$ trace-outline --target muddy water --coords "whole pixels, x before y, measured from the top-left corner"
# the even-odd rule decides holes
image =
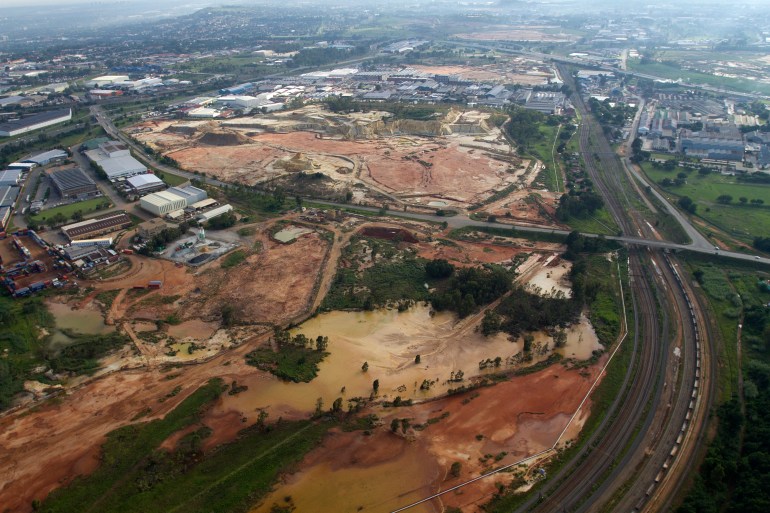
[[[556,350],[564,356],[584,360],[589,359],[592,355],[592,351],[603,349],[593,328],[585,314],[583,313],[580,318],[580,322],[574,325],[567,330],[567,342],[565,347]]]
[[[189,337],[198,340],[204,340],[210,338],[216,331],[218,324],[214,322],[207,322],[200,320],[190,320],[177,325],[168,326],[168,334],[176,339],[184,339]]]
[[[477,362],[499,356],[504,359],[521,351],[523,343],[509,341],[506,333],[487,338],[460,323],[453,314],[441,313],[431,316],[429,307],[420,305],[401,313],[394,310],[381,310],[370,312],[331,312],[320,315],[304,323],[293,332],[303,333],[313,338],[321,334],[329,338],[329,355],[319,366],[319,375],[310,383],[286,383],[270,376],[261,375],[253,377],[249,390],[227,401],[228,405],[245,412],[253,412],[255,408],[283,406],[277,411],[313,411],[317,397],[321,397],[327,407],[338,397],[348,398],[370,395],[374,379],[379,380],[379,397],[384,398],[422,399],[444,394],[447,390],[461,384],[448,382],[452,371],[463,370],[466,383],[470,377],[494,371],[493,369],[479,370]],[[419,390],[424,379],[436,381],[429,390]],[[368,372],[362,371],[363,362],[368,362]],[[421,355],[420,364],[415,363],[415,355]]]
[[[565,294],[565,297],[570,297],[571,293],[571,287],[567,276],[571,267],[563,263],[553,267],[544,267],[528,281],[528,286],[533,290],[539,288],[542,294],[546,294],[556,292],[561,292]]]
[[[101,312],[95,309],[86,308],[80,309],[73,309],[65,303],[49,302],[47,306],[55,321],[56,328],[52,333],[50,343],[53,348],[62,347],[73,342],[73,339],[61,331],[68,330],[83,334],[92,335],[111,332],[114,331],[114,327],[108,326],[104,323],[104,318]]]
[[[284,497],[290,496],[297,512],[326,512],[353,513],[360,511],[375,513],[386,513],[430,495],[434,492],[430,485],[421,485],[429,481],[424,478],[429,470],[426,458],[416,450],[407,450],[398,458],[386,463],[367,468],[349,468],[333,469],[326,463],[313,466],[288,478],[288,482],[269,495],[261,505],[254,509],[249,513],[270,513],[273,504],[286,505]],[[438,513],[433,503],[427,503],[408,510],[415,513]]]

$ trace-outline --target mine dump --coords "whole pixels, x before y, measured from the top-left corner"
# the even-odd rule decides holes
[[[290,192],[299,191],[333,199],[348,197],[360,204],[406,206],[431,212],[443,209],[463,211],[485,205],[485,212],[535,224],[556,224],[553,216],[559,195],[533,190],[533,182],[542,167],[540,163],[521,156],[486,112],[452,110],[437,114],[433,120],[394,119],[389,112],[335,113],[314,105],[291,111],[217,121],[152,121],[133,127],[134,137],[185,168],[216,179],[252,186],[279,186]]]

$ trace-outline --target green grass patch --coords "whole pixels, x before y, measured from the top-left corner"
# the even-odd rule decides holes
[[[345,249],[343,257],[348,267],[340,266],[333,283],[321,306],[325,310],[352,309],[368,309],[394,302],[428,300],[428,293],[424,286],[427,280],[425,272],[425,260],[415,256],[411,249],[401,250],[395,244],[377,239],[354,237]],[[370,266],[363,264],[366,258],[374,260],[374,264]]]
[[[104,305],[105,310],[109,310],[118,294],[120,293],[120,289],[115,289],[101,292],[96,295],[95,299]]]
[[[641,165],[648,178],[657,184],[675,202],[679,197],[688,196],[697,204],[696,215],[738,239],[749,242],[756,236],[764,236],[770,223],[770,184],[751,184],[739,182],[734,176],[726,176],[716,173],[701,175],[697,171],[676,167],[672,172],[654,168],[650,162],[645,162]],[[688,173],[687,183],[679,186],[674,185],[664,186],[660,185],[664,179],[674,180],[680,172]],[[749,201],[759,199],[765,203],[761,206],[743,205],[738,201],[742,196]],[[718,203],[717,198],[722,195],[732,196],[732,202],[728,204]]]
[[[698,85],[707,85],[745,93],[760,92],[764,94],[770,94],[770,86],[753,80],[723,77],[700,72],[683,69],[675,65],[662,62],[656,62],[642,63],[640,59],[628,59],[628,65],[629,69],[635,72],[652,75],[662,78],[674,80],[682,79],[686,82]]]
[[[567,223],[572,229],[584,233],[590,233],[608,235],[616,235],[620,229],[607,209],[603,208],[596,211],[591,217],[583,219],[575,217],[571,217]]]
[[[268,347],[256,349],[248,354],[246,358],[247,363],[260,369],[271,373],[284,380],[295,382],[309,382],[317,376],[318,364],[329,354],[324,351],[320,351],[303,346],[291,344],[282,344],[277,352]]]
[[[37,214],[31,215],[32,219],[38,222],[43,222],[54,217],[58,214],[63,215],[66,219],[70,219],[75,212],[80,211],[85,216],[90,213],[106,209],[105,205],[110,205],[109,199],[101,197],[65,205],[44,210]]]
[[[221,267],[226,269],[237,266],[245,260],[247,256],[243,250],[236,250],[226,255],[223,259],[221,263]]]
[[[266,429],[252,428],[243,431],[234,442],[221,446],[205,456],[200,452],[200,442],[211,432],[202,426],[181,438],[174,450],[159,449],[160,444],[175,432],[197,424],[205,411],[226,388],[221,379],[214,379],[193,393],[163,419],[124,427],[110,433],[104,446],[101,466],[91,476],[76,479],[70,486],[53,492],[37,510],[48,513],[69,512],[133,512],[152,513],[230,511],[245,511],[267,492],[280,472],[297,461],[317,444],[331,425],[327,423],[299,422],[281,422]]]
[[[51,328],[54,324],[54,318],[45,307],[40,297],[34,297],[15,300],[3,295],[0,300],[0,352],[3,356],[0,360],[0,409],[4,409],[10,406],[14,395],[22,391],[24,382],[29,376],[32,369],[37,365],[44,362],[40,355],[48,343],[38,336],[39,327]]]
[[[179,175],[173,174],[168,172],[164,172],[156,171],[155,174],[160,178],[167,184],[173,187],[185,183],[189,181],[189,179]]]

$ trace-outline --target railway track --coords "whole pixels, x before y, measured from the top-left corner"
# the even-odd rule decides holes
[[[708,392],[701,402],[700,388],[702,377],[713,373],[702,364],[709,360],[703,338],[704,329],[698,305],[690,298],[684,281],[671,258],[658,252],[630,249],[629,257],[635,324],[633,353],[621,394],[623,404],[614,403],[600,426],[577,457],[541,488],[540,497],[533,497],[516,511],[566,512],[601,511],[658,511],[664,505],[668,505],[674,492],[681,486],[688,464],[678,457],[683,444],[688,444],[688,454],[692,454],[703,434],[703,417],[710,407]],[[581,151],[590,176],[624,234],[650,238],[652,230],[629,198],[624,180],[627,176],[582,99],[576,95],[573,100],[584,121],[579,134]],[[678,355],[668,337],[669,311],[678,323]],[[566,82],[572,75],[561,69]]]

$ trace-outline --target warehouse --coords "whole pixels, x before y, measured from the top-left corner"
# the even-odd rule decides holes
[[[71,169],[64,169],[51,172],[50,177],[56,190],[58,191],[62,198],[73,199],[82,199],[88,197],[97,196],[101,194],[93,180],[89,177],[79,168],[73,168]]]
[[[167,192],[169,192],[184,199],[185,203],[184,207],[190,206],[206,199],[207,195],[206,191],[190,185],[186,185],[182,186],[170,187]]]
[[[139,195],[143,195],[165,189],[167,187],[165,183],[154,174],[147,173],[131,177],[126,180],[127,187],[130,194]]]
[[[38,166],[44,166],[50,163],[55,162],[62,162],[68,158],[68,155],[65,151],[56,149],[57,150],[52,150],[35,155],[21,162],[34,164]]]
[[[19,194],[20,188],[11,186],[0,186],[0,207],[12,207],[14,204]]]
[[[147,211],[159,216],[169,213],[176,210],[180,210],[186,207],[186,199],[167,190],[158,192],[145,196],[140,199],[140,207]]]
[[[120,82],[124,82],[129,80],[129,76],[125,75],[108,75],[96,77],[85,84],[88,88],[98,87],[102,87]]]
[[[22,119],[9,121],[5,123],[0,124],[0,136],[10,137],[29,132],[41,128],[68,121],[72,118],[72,113],[71,109],[63,109],[61,110],[49,111],[33,115]]]
[[[228,204],[224,205],[202,213],[197,216],[197,219],[202,222],[206,222],[214,218],[224,214],[233,210],[232,206]]]
[[[0,172],[0,186],[16,186],[20,183],[21,179],[21,175],[22,171],[17,169],[8,169]]]
[[[114,181],[120,178],[125,178],[147,172],[147,168],[142,164],[131,156],[130,151],[127,146],[117,141],[108,141],[100,144],[97,149],[86,151],[86,156],[95,164],[103,170],[109,180]]]
[[[130,218],[124,211],[117,211],[76,223],[64,226],[61,229],[63,234],[67,237],[69,241],[94,238],[104,234],[116,231],[130,227],[133,224]]]

